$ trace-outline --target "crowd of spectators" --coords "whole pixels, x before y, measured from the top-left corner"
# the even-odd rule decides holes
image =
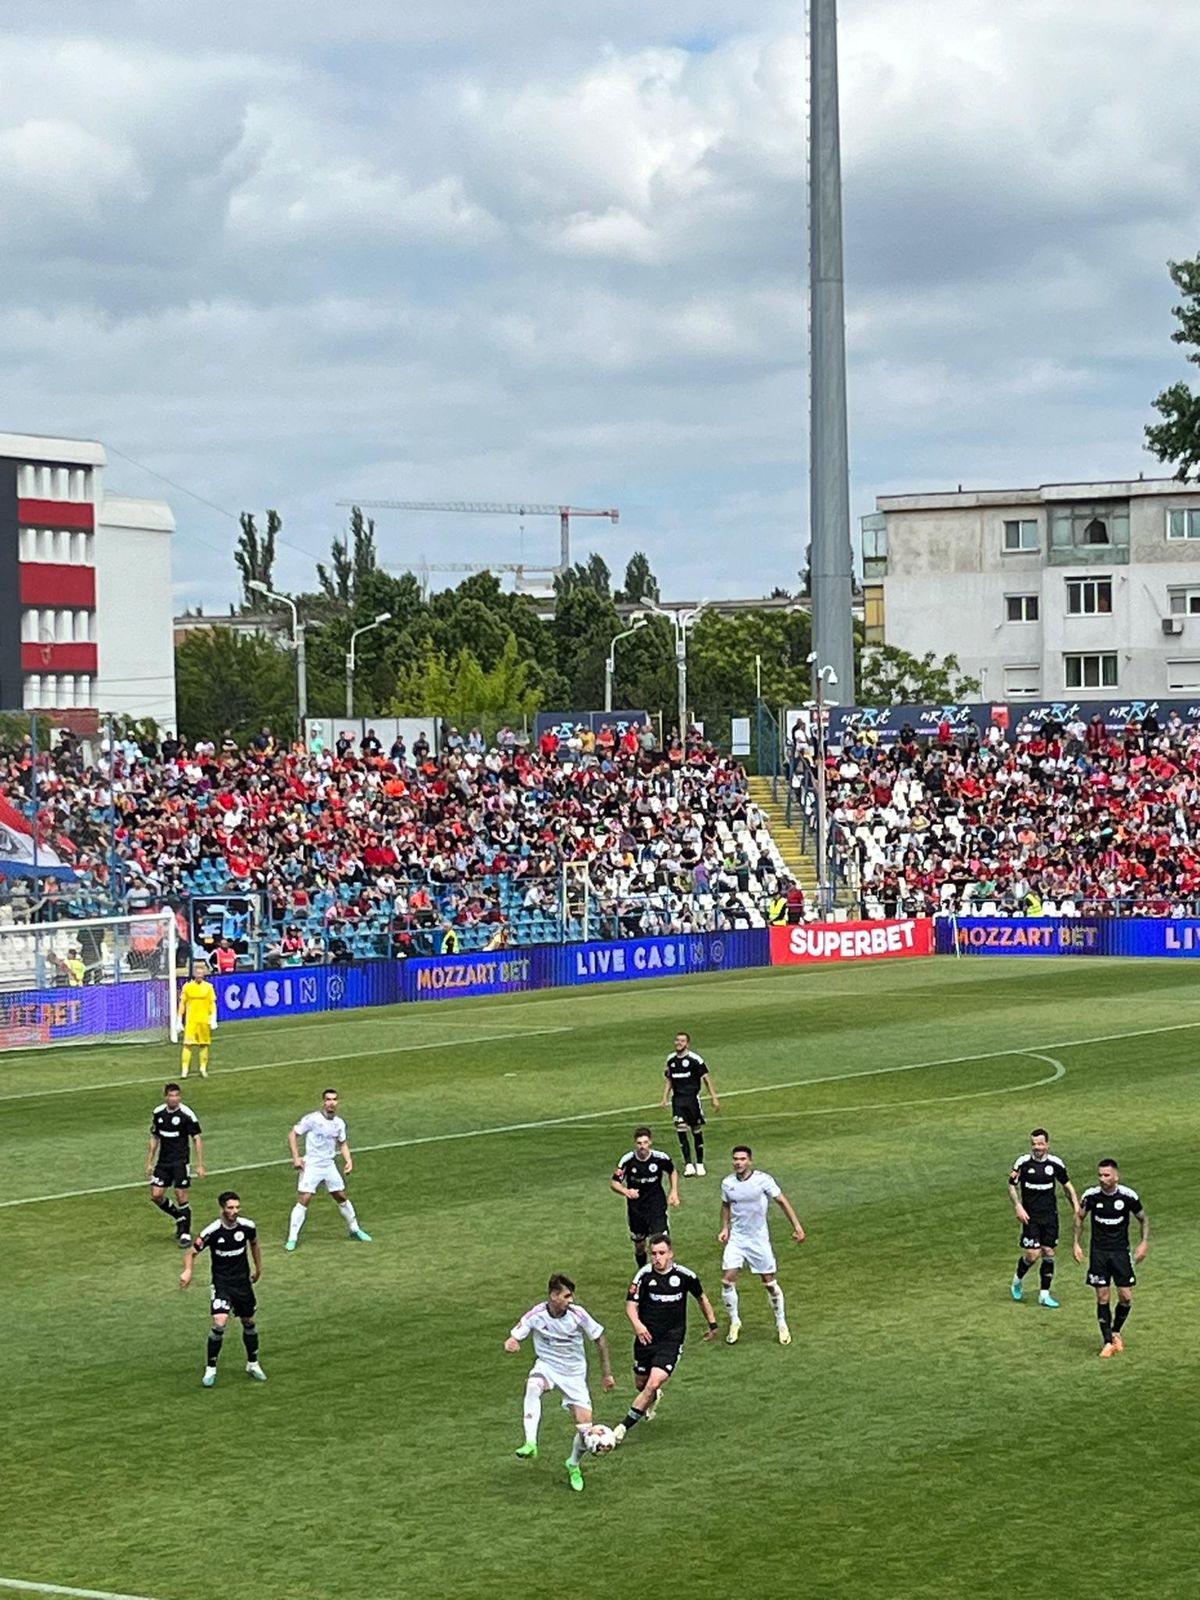
[[[767,903],[789,887],[764,819],[747,795],[745,772],[693,730],[660,748],[652,728],[635,725],[544,736],[533,746],[506,728],[487,744],[478,730],[448,730],[439,753],[422,734],[409,750],[401,738],[386,749],[371,729],[359,740],[346,733],[315,750],[280,743],[267,727],[243,748],[235,741],[118,741],[85,761],[83,747],[68,735],[36,761],[40,837],[79,874],[73,883],[38,885],[43,917],[155,906],[206,906],[202,947],[227,961],[229,947],[274,964],[501,947],[505,944],[762,925]],[[26,811],[34,772],[25,746],[2,758],[0,789]],[[28,878],[0,887],[33,895]],[[262,932],[256,950],[248,949],[255,920]],[[23,917],[9,899],[10,921]]]
[[[876,731],[850,723],[825,749],[825,780],[832,846],[866,917],[905,914],[1135,914],[1156,916],[1200,914],[1200,729],[1174,713],[1162,721],[1151,711],[1116,731],[1102,717],[1023,720],[1011,731],[998,726],[955,728],[947,719],[925,739],[905,725],[895,743],[883,745]],[[809,741],[798,739],[793,783],[810,793],[819,757]]]

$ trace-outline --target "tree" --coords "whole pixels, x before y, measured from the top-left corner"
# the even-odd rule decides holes
[[[457,726],[491,724],[506,720],[520,723],[532,718],[542,702],[535,667],[525,658],[515,636],[510,632],[494,665],[486,670],[472,650],[464,646],[450,659],[428,639],[399,680],[387,714],[398,716],[441,716]]]
[[[557,576],[554,581],[555,593],[560,600],[583,588],[606,599],[611,598],[611,572],[601,556],[593,552],[589,556],[586,563],[576,563]]]
[[[658,582],[651,569],[648,558],[642,551],[634,552],[627,565],[623,585],[615,598],[634,604],[646,599],[658,601],[660,597],[660,588]]]
[[[949,704],[969,699],[980,692],[980,681],[961,674],[957,657],[951,653],[939,661],[931,651],[919,658],[895,646],[885,645],[863,647],[857,671],[859,685],[858,704],[881,706],[903,704]]]
[[[1145,434],[1148,449],[1160,461],[1172,465],[1179,481],[1200,475],[1200,394],[1180,380],[1160,393],[1153,404],[1164,421],[1146,427]],[[1200,365],[1200,255],[1187,261],[1167,263],[1171,279],[1183,297],[1183,302],[1172,309],[1179,325],[1171,336],[1176,344],[1191,347],[1187,357],[1190,362]]]
[[[226,727],[241,741],[257,732],[265,722],[277,732],[289,732],[295,726],[296,700],[294,655],[271,638],[240,633],[226,627],[188,632],[176,651],[176,692],[179,733],[189,740],[204,737],[219,741]]]
[[[810,597],[812,592],[812,549],[811,542],[807,542],[805,548],[805,554],[804,565],[799,574],[801,582],[800,593],[803,597]]]
[[[353,608],[367,579],[379,570],[375,539],[375,520],[365,518],[360,507],[352,506],[347,534],[333,537],[331,545],[331,567],[318,563],[317,574],[321,590],[326,599],[347,608]]]
[[[239,519],[241,529],[234,558],[241,576],[244,608],[252,610],[264,610],[264,598],[251,589],[251,582],[259,582],[269,589],[273,587],[273,565],[275,557],[276,537],[283,523],[276,511],[268,509],[266,531],[260,536],[252,513],[242,513]]]

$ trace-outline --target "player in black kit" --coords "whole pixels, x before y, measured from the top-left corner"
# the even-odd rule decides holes
[[[1087,1283],[1096,1289],[1097,1315],[1102,1337],[1101,1358],[1109,1359],[1124,1350],[1122,1329],[1131,1311],[1132,1291],[1136,1281],[1134,1264],[1144,1261],[1149,1245],[1149,1219],[1137,1191],[1121,1184],[1117,1161],[1107,1157],[1098,1164],[1099,1185],[1085,1190],[1075,1219],[1073,1253],[1077,1262],[1083,1262],[1081,1235],[1084,1217],[1090,1215],[1092,1224]],[[1131,1257],[1128,1225],[1132,1214],[1140,1225],[1140,1240]],[[1110,1303],[1110,1283],[1117,1285],[1118,1301],[1114,1316]]]
[[[623,1421],[614,1429],[617,1445],[623,1441],[629,1429],[646,1417],[653,1417],[661,1390],[678,1364],[686,1335],[688,1296],[697,1300],[708,1324],[704,1339],[711,1342],[716,1336],[718,1324],[712,1307],[696,1273],[676,1263],[669,1238],[659,1233],[650,1240],[651,1262],[639,1270],[628,1289],[626,1310],[634,1330],[634,1373],[638,1393]]]
[[[1030,1135],[1030,1149],[1013,1163],[1009,1179],[1009,1192],[1020,1227],[1020,1243],[1023,1254],[1018,1260],[1011,1286],[1012,1299],[1023,1299],[1023,1278],[1041,1258],[1039,1304],[1049,1308],[1058,1308],[1058,1303],[1051,1294],[1059,1229],[1057,1189],[1060,1184],[1069,1198],[1074,1212],[1078,1213],[1079,1201],[1064,1163],[1049,1151],[1049,1136],[1045,1128],[1036,1128]]]
[[[661,1105],[665,1109],[669,1100],[684,1161],[684,1176],[705,1176],[703,1127],[705,1122],[701,1100],[701,1088],[706,1087],[710,1096],[713,1110],[719,1112],[720,1104],[713,1081],[703,1058],[691,1049],[689,1034],[682,1032],[676,1035],[674,1052],[667,1058],[664,1075],[665,1083]],[[695,1159],[694,1163],[689,1135],[695,1144]]]
[[[669,1155],[653,1148],[652,1131],[642,1125],[634,1132],[634,1147],[622,1156],[613,1174],[610,1187],[626,1199],[629,1231],[638,1268],[647,1264],[647,1239],[656,1234],[669,1235],[667,1208],[679,1206],[678,1177],[675,1165]],[[669,1193],[663,1190],[664,1179],[669,1180]]]
[[[211,1309],[213,1318],[207,1346],[207,1361],[201,1383],[210,1388],[216,1383],[217,1365],[227,1322],[231,1314],[241,1320],[247,1372],[258,1381],[267,1381],[258,1360],[259,1338],[255,1320],[256,1302],[253,1286],[261,1276],[262,1256],[255,1223],[240,1216],[240,1198],[233,1190],[220,1194],[221,1215],[198,1234],[187,1255],[179,1282],[185,1291],[191,1281],[195,1256],[208,1249],[212,1267]]]
[[[191,1211],[188,1192],[190,1188],[189,1139],[195,1143],[196,1178],[202,1179],[206,1176],[203,1161],[202,1128],[192,1109],[182,1102],[179,1084],[172,1082],[164,1086],[164,1102],[156,1106],[152,1114],[146,1170],[152,1202],[176,1222],[177,1241],[182,1249],[191,1245]],[[168,1201],[165,1191],[170,1188],[175,1190],[175,1202]]]

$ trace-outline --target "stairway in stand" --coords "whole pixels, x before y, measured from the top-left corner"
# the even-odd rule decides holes
[[[818,886],[815,853],[812,845],[806,850],[802,848],[800,829],[786,824],[786,780],[781,779],[779,785],[780,800],[773,800],[771,779],[751,775],[748,780],[750,797],[765,814],[770,832],[790,873],[803,890],[808,902],[815,901]]]

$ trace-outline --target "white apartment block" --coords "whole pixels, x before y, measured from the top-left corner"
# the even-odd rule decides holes
[[[880,496],[875,513],[862,519],[867,638],[917,653],[955,654],[964,672],[980,681],[980,699],[1103,698],[1112,690],[1125,699],[1200,693],[1200,484],[1138,479],[1129,481],[1053,484],[1028,489]]]

